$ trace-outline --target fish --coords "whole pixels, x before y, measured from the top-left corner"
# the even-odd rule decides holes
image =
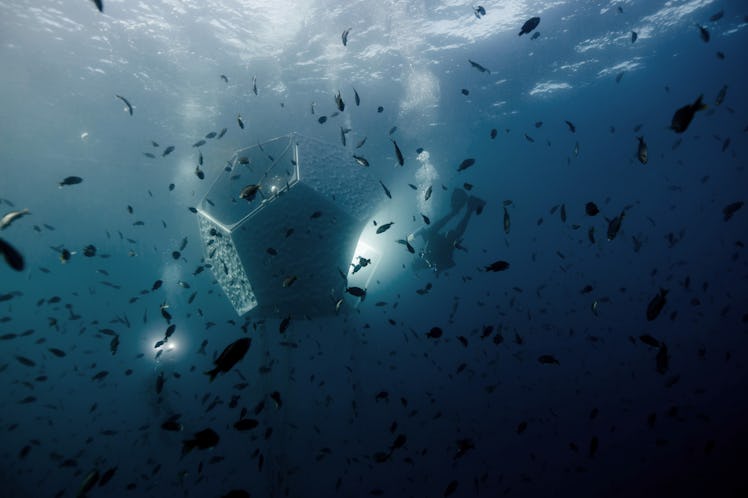
[[[466,169],[470,167],[475,164],[475,159],[473,158],[467,158],[460,163],[457,169],[458,172]]]
[[[282,401],[280,393],[277,391],[273,391],[270,395],[270,397],[274,402],[276,409],[281,407],[282,405]]]
[[[239,196],[241,199],[245,199],[249,202],[253,201],[258,193],[261,189],[261,186],[258,184],[249,184],[242,189]]]
[[[202,139],[193,144],[192,147],[201,147],[201,146],[206,144],[206,140]]]
[[[340,112],[343,112],[345,108],[345,104],[342,98],[340,90],[339,89],[337,93],[335,96],[335,102],[337,107]]]
[[[284,278],[282,282],[282,286],[283,288],[287,288],[294,284],[298,277],[294,275],[292,275]]]
[[[354,98],[356,106],[359,106],[360,104],[360,99],[359,95],[356,90],[356,89],[352,87],[354,92]]]
[[[253,76],[252,79],[252,90],[255,95],[258,95],[258,93],[256,81],[256,76]]]
[[[220,132],[216,138],[216,139],[220,139],[226,134],[227,130],[228,129],[224,127]]]
[[[484,7],[479,5],[478,7],[474,7],[473,9],[474,11],[474,15],[480,20],[481,16],[485,16],[486,12]]]
[[[661,344],[657,339],[648,334],[644,334],[639,336],[639,340],[645,344],[650,345],[648,346],[659,348]]]
[[[656,356],[656,368],[659,374],[664,374],[667,372],[669,364],[669,358],[667,346],[663,343],[661,343],[658,352]]]
[[[242,418],[233,424],[234,428],[239,431],[245,431],[250,430],[255,428],[259,425],[259,421],[255,419],[247,418]]]
[[[567,120],[565,120],[565,122],[572,133],[574,133],[576,132],[576,128],[574,124],[571,122]]]
[[[671,121],[670,129],[678,133],[682,133],[686,131],[694,117],[695,113],[701,110],[706,109],[706,105],[702,103],[703,94],[702,96],[701,94],[693,104],[688,104],[678,109],[674,114]]]
[[[643,164],[647,164],[648,160],[648,148],[646,143],[644,140],[643,136],[637,137],[638,141],[638,145],[637,156],[638,160]]]
[[[20,252],[11,245],[11,244],[0,238],[0,252],[3,256],[6,262],[13,270],[18,271],[23,271],[25,266],[24,259]]]
[[[125,104],[128,111],[131,116],[133,115],[133,109],[131,105],[128,100],[124,97],[120,95],[115,95],[115,97],[121,100]]]
[[[616,83],[620,83],[625,73],[625,71],[621,71],[616,75],[615,80]]]
[[[30,213],[30,211],[27,207],[21,210],[11,211],[5,214],[0,220],[0,230],[4,229],[11,225],[14,221]]]
[[[565,223],[567,218],[565,206],[565,204],[561,204],[560,209],[560,217],[561,221]]]
[[[326,116],[322,116],[318,118],[318,122],[319,124],[323,124],[327,121],[327,117]]]
[[[430,328],[429,332],[426,333],[426,337],[434,339],[439,338],[443,335],[443,330],[439,327],[435,327]]]
[[[490,137],[492,140],[496,138],[498,132],[496,128],[492,128],[490,132]]]
[[[366,135],[362,140],[359,141],[355,147],[357,149],[361,148],[365,143],[367,139]]]
[[[737,201],[729,204],[723,208],[723,220],[726,221],[730,220],[735,213],[736,212],[743,207],[744,203],[743,201]]]
[[[532,17],[525,22],[522,27],[519,33],[519,36],[530,33],[532,31],[538,26],[540,21],[540,17]]]
[[[346,147],[346,134],[351,131],[349,128],[344,128],[340,125],[340,134],[341,142],[343,147]]]
[[[222,74],[221,73],[220,77],[224,82],[228,84],[229,82],[229,81],[226,75]]]
[[[342,42],[344,46],[347,46],[348,40],[348,35],[352,28],[348,28],[343,31],[341,36]]]
[[[511,224],[510,217],[508,211],[506,207],[503,207],[503,227],[505,234],[509,234],[510,232],[510,228]]]
[[[385,186],[381,180],[379,182],[383,189],[385,194],[388,198],[392,199],[391,193],[389,189]]]
[[[428,201],[430,198],[432,194],[432,187],[433,186],[429,185],[424,194],[424,201]]]
[[[631,31],[631,43],[633,44],[638,38],[638,33],[634,31]]]
[[[498,260],[484,267],[484,271],[491,272],[495,272],[504,271],[508,269],[511,265],[506,261],[502,260]]]
[[[58,183],[59,187],[74,185],[82,183],[83,179],[81,177],[75,176],[68,176]]]
[[[540,33],[541,32],[537,31],[536,32],[535,31],[531,37],[531,40],[535,40],[539,38],[540,37]]]
[[[58,348],[48,348],[48,351],[52,353],[55,356],[59,358],[67,356],[66,355],[66,353],[62,350]]]
[[[488,68],[487,68],[480,64],[470,59],[468,59],[468,61],[472,67],[478,70],[483,73],[488,73],[490,76],[491,72]]]
[[[695,25],[699,28],[700,36],[703,42],[708,43],[710,40],[710,34],[708,30],[704,27],[698,24]]]
[[[727,85],[723,85],[723,86],[718,93],[715,102],[716,105],[721,105],[724,100],[725,99],[728,87]]]
[[[426,225],[430,225],[431,222],[429,217],[422,213],[421,214],[422,218],[424,222]]]
[[[82,482],[76,494],[76,498],[85,498],[90,491],[92,490],[99,480],[100,476],[98,470],[91,470],[86,476]],[[98,0],[100,4],[100,0]]]
[[[402,153],[395,140],[391,139],[392,142],[394,146],[397,159],[399,165],[402,166],[404,165],[404,158]]]
[[[468,96],[470,92],[469,91],[468,89],[463,88],[462,90],[461,88],[461,93],[466,96]]]
[[[92,1],[95,5],[99,11],[99,12],[103,13],[103,1],[101,0],[92,0]]]
[[[538,357],[538,362],[542,364],[553,364],[560,365],[560,363],[558,359],[554,356],[549,354],[543,354]]]
[[[175,146],[171,145],[167,147],[163,150],[162,157],[164,157],[168,155],[175,150]]]
[[[217,433],[213,430],[209,428],[206,428],[194,434],[193,437],[182,442],[182,457],[195,448],[200,449],[208,449],[217,445],[220,439]]]
[[[719,11],[711,16],[710,15],[709,21],[711,22],[715,22],[721,19],[724,15],[724,11],[722,10]]]
[[[292,317],[289,315],[284,318],[283,318],[279,324],[279,333],[283,334],[288,328],[290,324],[291,318]]]
[[[358,297],[363,301],[366,295],[366,289],[361,288],[361,287],[354,286],[352,287],[347,287],[346,290],[347,293],[352,295],[353,296]]]
[[[377,228],[376,233],[379,234],[383,233],[389,229],[394,223],[395,222],[390,222],[388,223],[382,224]]]
[[[666,303],[666,298],[668,290],[661,288],[657,294],[652,298],[648,304],[646,314],[647,321],[652,321],[656,319],[660,313]]]
[[[595,203],[590,201],[585,204],[585,213],[589,216],[594,216],[598,214],[599,213],[599,209]]]
[[[116,472],[118,467],[116,466],[109,469],[103,473],[100,480],[99,481],[99,487],[101,487],[105,485],[109,482]]]
[[[615,238],[619,231],[625,214],[625,210],[622,210],[620,214],[609,221],[607,232],[607,240],[611,241]]]
[[[352,156],[357,163],[361,166],[365,167],[369,167],[369,162],[365,157],[356,155],[355,154]]]
[[[237,116],[237,122],[240,128],[244,130],[245,126],[240,113]]]
[[[222,352],[216,360],[214,360],[215,368],[205,372],[205,374],[210,376],[211,383],[220,372],[226,373],[244,357],[251,345],[251,338],[246,337],[237,340],[227,346]]]

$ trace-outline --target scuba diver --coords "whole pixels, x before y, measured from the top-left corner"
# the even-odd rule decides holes
[[[457,188],[453,192],[451,198],[451,211],[435,222],[407,236],[410,243],[419,235],[424,241],[424,248],[419,252],[420,257],[414,261],[413,268],[417,270],[428,268],[434,271],[438,274],[443,271],[455,266],[453,255],[455,249],[467,250],[460,244],[473,211],[479,216],[486,202],[474,196],[469,196],[463,189]],[[443,233],[439,233],[450,220],[456,216],[467,204],[465,213],[454,228]]]

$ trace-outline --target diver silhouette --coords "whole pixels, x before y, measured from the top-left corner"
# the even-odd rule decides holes
[[[424,245],[413,265],[414,270],[429,268],[438,274],[443,271],[455,266],[453,255],[455,249],[467,250],[459,244],[474,211],[479,216],[486,202],[474,196],[469,196],[463,189],[457,188],[453,192],[451,198],[451,210],[440,219],[408,236],[408,241],[412,243],[417,235],[423,239]],[[466,206],[465,213],[454,228],[443,233],[440,231]]]

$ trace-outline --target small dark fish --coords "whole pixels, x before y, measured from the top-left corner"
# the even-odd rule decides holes
[[[430,225],[430,218],[424,214],[421,213],[422,218],[424,222],[426,225]]]
[[[496,128],[492,128],[490,132],[490,137],[491,139],[495,139],[497,135],[498,132]]]
[[[572,133],[574,133],[576,132],[576,128],[574,124],[571,122],[567,120],[565,120],[565,122]]]
[[[76,498],[85,498],[98,482],[100,477],[98,470],[93,470],[87,474],[82,482],[80,487],[77,492]],[[98,1],[100,4],[100,0],[95,0]]]
[[[656,368],[659,374],[664,374],[667,372],[669,365],[669,358],[667,346],[663,343],[661,343],[658,352],[656,356]]]
[[[354,286],[355,287],[348,287],[346,288],[346,292],[356,297],[360,297],[362,302],[366,295],[366,290],[362,288]]]
[[[398,127],[396,126],[392,126],[387,134],[391,136],[397,131]]]
[[[383,233],[389,229],[394,223],[395,222],[391,222],[380,225],[377,229],[375,233],[379,234]]]
[[[553,364],[560,365],[560,363],[556,357],[552,355],[546,354],[538,356],[538,362],[542,364]]]
[[[619,215],[610,220],[608,225],[607,232],[607,240],[611,241],[615,238],[619,231],[621,227],[622,222],[625,215],[625,209]]]
[[[465,96],[469,96],[469,92],[470,93],[468,89],[463,88],[462,90],[461,88],[461,93]]]
[[[245,125],[242,119],[241,114],[238,114],[237,117],[237,122],[240,128],[243,129],[245,128]]]
[[[361,148],[365,143],[367,139],[366,135],[362,140],[359,141],[355,147],[357,149]]]
[[[717,105],[721,105],[725,98],[728,87],[727,85],[723,85],[723,86],[720,90],[716,98],[715,103]]]
[[[384,111],[384,107],[382,106],[378,106],[377,111],[378,113],[382,113]]]
[[[710,15],[709,21],[711,22],[715,22],[721,19],[724,15],[724,11],[722,10],[719,11],[711,16]]]
[[[161,424],[161,429],[164,430],[174,432],[178,432],[183,430],[183,425],[173,418],[171,418]]]
[[[285,333],[289,326],[290,325],[291,317],[289,314],[288,316],[282,319],[279,325],[279,333],[283,334],[284,333]]]
[[[738,201],[731,203],[724,207],[722,213],[723,211],[723,220],[726,221],[730,220],[737,211],[743,207],[744,203],[743,201]],[[0,241],[1,243],[1,238]]]
[[[184,440],[182,444],[182,455],[185,455],[195,448],[200,449],[208,449],[217,445],[220,439],[217,433],[209,428],[207,428],[194,434],[193,439]]]
[[[616,75],[615,81],[616,83],[620,83],[625,73],[625,71],[622,71]]]
[[[639,340],[645,344],[649,346],[659,348],[661,344],[657,339],[648,334],[644,334],[640,336],[639,335]]]
[[[532,31],[538,26],[540,21],[540,17],[532,17],[525,22],[522,27],[519,33],[519,36],[530,33]]]
[[[282,405],[282,401],[280,393],[277,391],[273,391],[270,395],[270,397],[274,402],[276,408],[280,408]]]
[[[476,18],[480,19],[481,17],[486,15],[486,11],[484,7],[479,5],[479,6],[473,8]]]
[[[428,201],[430,198],[432,194],[432,187],[430,184],[429,186],[425,192],[424,195],[424,201]]]
[[[229,81],[226,75],[222,74],[221,73],[220,77],[224,82],[228,84]]]
[[[638,33],[634,31],[631,31],[631,43],[633,44],[638,38]]]
[[[501,260],[497,260],[484,268],[485,271],[495,272],[504,271],[508,269],[510,265],[507,261]]]
[[[125,97],[119,95],[115,95],[116,97],[124,102],[128,111],[131,116],[133,115],[133,109],[131,105]]]
[[[56,348],[49,348],[48,350],[55,356],[60,358],[66,356],[66,353],[60,349]]]
[[[402,153],[399,147],[396,142],[396,141],[391,139],[392,142],[394,146],[397,159],[399,165],[402,166],[404,165],[404,158]]]
[[[456,490],[458,486],[458,481],[456,480],[452,480],[446,487],[444,491],[443,495],[445,498],[453,494]]]
[[[541,32],[537,31],[536,32],[535,31],[531,37],[531,40],[535,40],[539,38],[540,37],[540,33]]]
[[[234,428],[239,431],[244,431],[251,430],[255,428],[259,425],[259,421],[255,419],[242,418],[233,424]]]
[[[594,216],[598,214],[599,213],[599,209],[595,203],[591,201],[586,203],[585,207],[585,211],[588,216]]]
[[[637,137],[638,141],[638,145],[637,156],[638,160],[643,164],[647,164],[648,160],[648,148],[646,143],[644,140],[643,136]]]
[[[458,172],[466,169],[470,167],[475,164],[475,159],[473,158],[467,158],[461,162],[457,169]]]
[[[261,186],[258,184],[249,184],[242,189],[239,196],[241,199],[245,199],[249,202],[253,201],[258,193],[261,189]]]
[[[696,24],[699,30],[701,39],[707,44],[710,40],[710,34],[708,30],[704,27],[698,24]]]
[[[25,265],[23,257],[20,252],[7,242],[0,237],[0,252],[3,256],[7,264],[13,269],[20,272],[24,269]]]
[[[468,61],[472,67],[480,71],[481,72],[491,74],[491,71],[487,68],[480,64],[469,59],[468,60]]]
[[[319,124],[323,124],[327,121],[327,117],[326,116],[322,116],[318,118],[318,122]]]
[[[68,176],[58,183],[59,187],[74,185],[82,183],[83,179],[81,177],[75,176]]]
[[[193,144],[192,147],[200,147],[206,144],[206,140],[202,139]]]
[[[99,487],[101,487],[107,484],[112,478],[116,472],[117,471],[117,467],[116,466],[109,469],[103,473],[99,482]]]
[[[103,1],[101,0],[92,0],[93,2],[96,6],[99,11],[99,12],[103,12]]]
[[[252,90],[255,95],[258,95],[258,91],[256,81],[256,76],[253,76],[252,81]]]
[[[156,156],[152,153],[148,152],[143,153],[144,156],[154,160]]]
[[[666,297],[668,290],[664,289],[660,289],[658,293],[651,299],[647,307],[646,313],[646,317],[648,321],[652,321],[657,318],[666,303]]]
[[[343,112],[345,108],[345,104],[342,98],[340,90],[339,90],[335,96],[335,102],[337,107],[340,112]]]
[[[344,46],[347,46],[348,41],[348,37],[349,33],[352,28],[349,28],[343,31],[341,36],[342,42]]]
[[[352,156],[354,159],[360,166],[367,167],[370,165],[368,161],[365,157],[356,155],[355,154]]]
[[[387,197],[391,199],[392,198],[390,190],[385,186],[381,180],[379,182],[383,189]]]
[[[508,211],[506,207],[503,207],[503,227],[505,234],[509,234],[510,233],[511,223],[510,217]]]
[[[703,94],[702,96],[701,94],[693,104],[688,104],[678,109],[673,115],[670,128],[677,133],[682,133],[686,131],[694,117],[695,113],[701,110],[706,109],[706,105],[702,103]]]
[[[220,132],[216,138],[216,139],[220,139],[226,134],[227,130],[227,128],[223,128]]]
[[[354,98],[356,106],[359,106],[360,104],[360,98],[355,88],[353,88],[354,94]]]
[[[535,141],[535,139],[526,133],[525,132],[524,136],[527,141],[531,143],[534,143]]]
[[[251,338],[242,338],[227,346],[214,362],[216,367],[211,370],[205,372],[205,374],[209,375],[212,382],[219,372],[226,373],[237,363],[243,358],[249,349],[251,344]]]
[[[435,339],[442,337],[443,333],[443,330],[439,327],[433,327],[426,333],[426,337],[430,338]]]
[[[175,150],[175,147],[171,145],[167,147],[163,150],[162,157],[164,157],[168,155]]]

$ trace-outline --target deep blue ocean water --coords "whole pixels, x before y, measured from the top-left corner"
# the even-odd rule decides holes
[[[241,489],[255,497],[382,496],[747,496],[748,291],[747,238],[746,178],[748,5],[739,0],[487,1],[480,19],[470,3],[453,1],[159,2],[104,1],[103,14],[89,0],[22,2],[0,0],[0,215],[27,207],[31,212],[0,232],[25,258],[22,272],[0,261],[0,442],[0,497],[76,496],[92,471],[100,478],[86,496],[220,497]],[[282,317],[237,316],[209,268],[195,275],[206,253],[191,206],[196,206],[236,150],[293,131],[340,147],[340,127],[348,128],[346,152],[367,157],[371,174],[390,188],[392,200],[382,195],[375,219],[396,222],[388,232],[367,239],[382,255],[362,303],[349,296],[340,313],[311,319],[294,315],[284,335],[278,331]],[[452,190],[466,185],[487,204],[480,215],[473,215],[454,253],[455,266],[442,273],[413,270],[413,256],[396,240],[447,213]],[[210,382],[204,373],[227,345],[246,335],[253,339],[249,352],[233,369]],[[705,105],[682,134],[669,128],[675,111],[702,96]],[[215,447],[182,454],[183,442],[208,427],[221,437]],[[204,181],[196,177],[197,140],[224,127],[227,133],[202,145]],[[159,309],[166,303],[176,329],[167,344],[154,348],[168,326]],[[661,289],[668,291],[660,315],[648,321],[647,307]],[[241,433],[233,427],[244,408],[260,425]],[[542,19],[534,32],[516,36],[524,22],[535,15]],[[624,211],[619,233],[607,241],[609,223]],[[638,136],[648,144],[648,162],[637,160]],[[177,415],[181,431],[162,430],[162,423]],[[510,263],[505,272],[484,271],[497,259]],[[347,106],[337,117],[334,96],[339,90]],[[403,150],[404,166],[398,167],[392,140]],[[83,183],[59,187],[67,176],[79,176]],[[600,209],[595,217],[584,211],[590,201]],[[62,248],[74,253],[65,264],[59,259]],[[457,171],[465,158],[476,158],[473,166]],[[132,103],[132,117],[115,94]]]

